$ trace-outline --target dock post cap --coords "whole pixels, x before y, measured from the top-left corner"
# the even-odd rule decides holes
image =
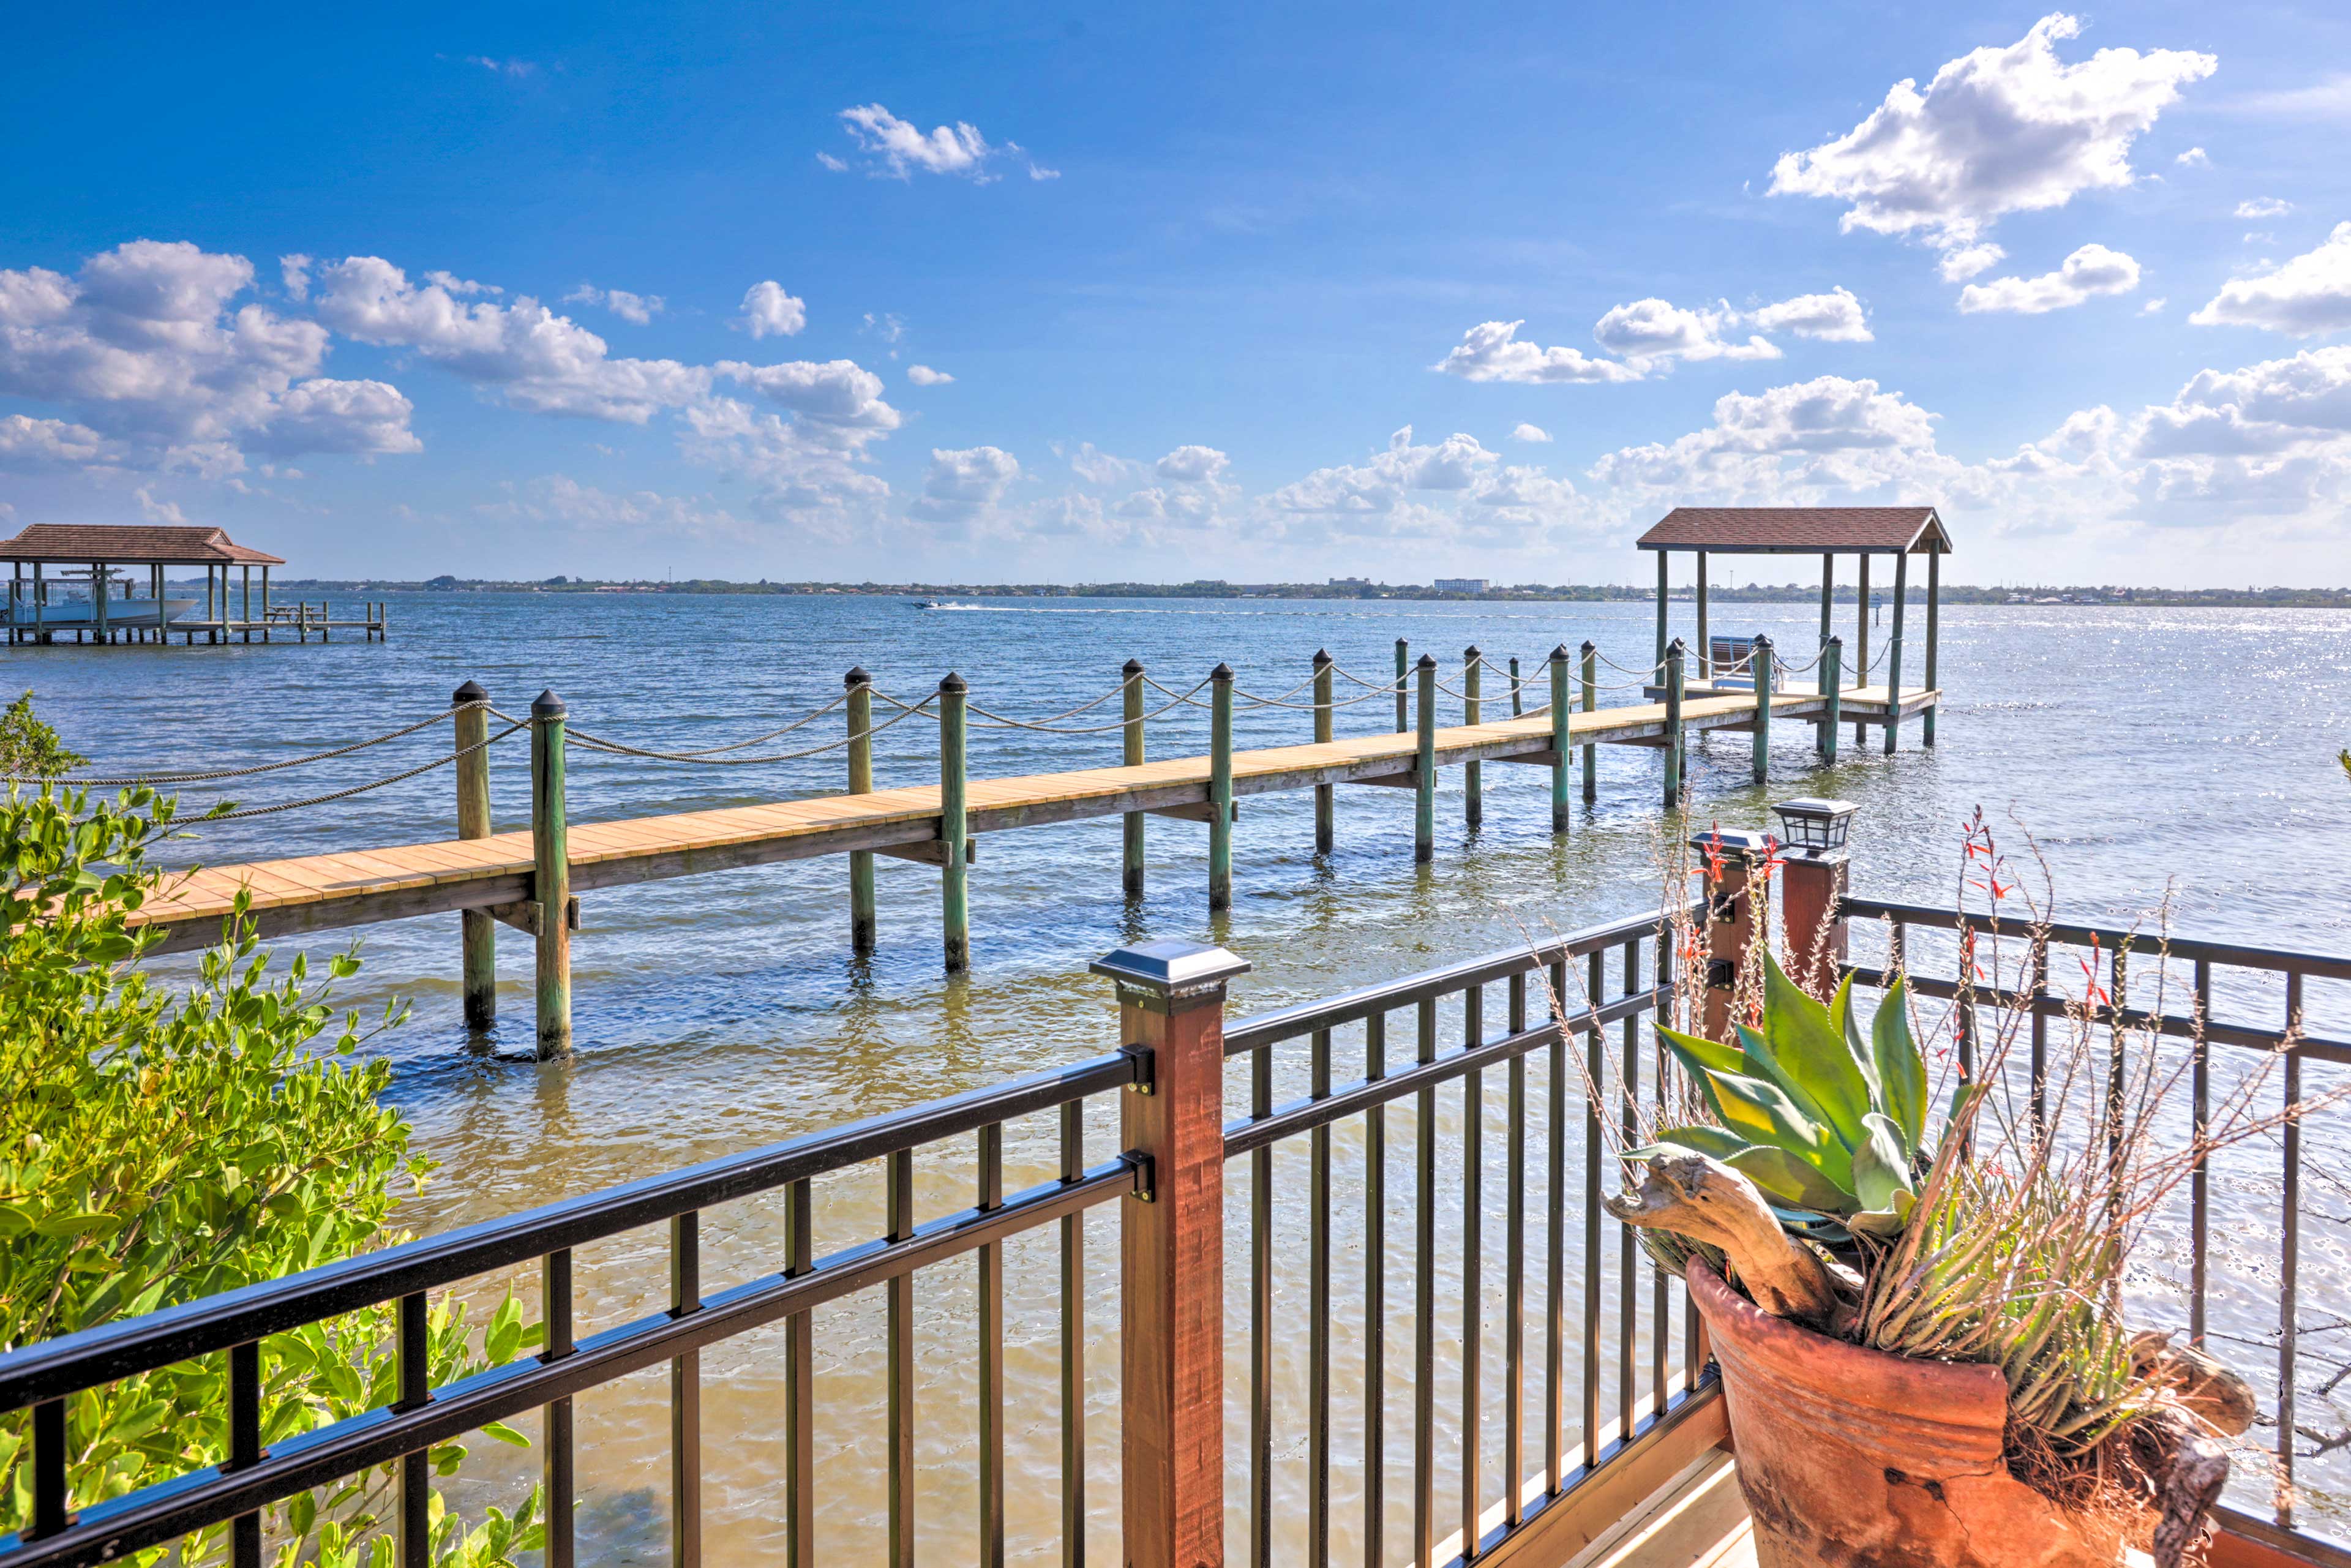
[[[1582,643],[1580,651],[1586,653],[1596,653],[1596,643],[1588,638]]]
[[[1090,964],[1089,972],[1112,977],[1123,1001],[1152,1011],[1173,1013],[1221,1002],[1228,980],[1253,968],[1251,964],[1217,946],[1178,938],[1168,938],[1122,947]]]
[[[1834,634],[1828,639],[1827,645],[1833,646],[1842,649],[1843,642],[1841,635]]]
[[[1432,654],[1424,652],[1416,667],[1422,670],[1433,671],[1437,666],[1437,662]]]
[[[550,687],[543,690],[531,705],[531,715],[534,719],[544,720],[560,719],[566,716],[568,710],[565,703]]]
[[[467,704],[487,701],[488,695],[487,691],[475,680],[469,679],[453,692],[452,704]]]
[[[957,673],[951,671],[940,681],[938,688],[941,692],[961,693],[967,690],[967,683]]]
[[[1464,650],[1464,659],[1476,659],[1483,657],[1478,645],[1473,643],[1467,646]]]
[[[1690,837],[1689,847],[1702,854],[1710,852],[1725,860],[1736,859],[1753,863],[1767,858],[1780,841],[1774,835],[1758,831],[1711,828]]]
[[[1753,646],[1760,648],[1771,648],[1774,644],[1768,634],[1758,632],[1752,640]]]
[[[1677,636],[1669,644],[1667,651],[1669,656],[1683,656],[1687,654],[1687,644],[1683,639]]]
[[[1564,643],[1562,643],[1555,646],[1549,657],[1552,662],[1565,662],[1569,657],[1569,653]]]
[[[1123,675],[1132,677],[1142,674],[1145,672],[1145,667],[1140,659],[1130,657],[1122,667]]]
[[[1325,649],[1318,649],[1311,660],[1311,664],[1317,666],[1327,664],[1333,662]]]
[[[844,674],[844,685],[851,687],[871,684],[871,675],[861,666],[853,666]]]
[[[1221,662],[1210,673],[1210,680],[1220,683],[1228,683],[1234,679],[1234,673],[1228,664]]]

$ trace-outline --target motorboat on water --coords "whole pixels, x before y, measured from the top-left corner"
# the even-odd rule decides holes
[[[92,602],[86,599],[73,599],[37,604],[26,600],[0,602],[0,624],[21,628],[37,626],[48,630],[89,630],[96,624]],[[158,602],[151,599],[124,600],[109,597],[105,622],[110,629],[152,628],[159,624]],[[193,598],[167,598],[161,601],[161,622],[167,626],[197,608],[198,601]]]

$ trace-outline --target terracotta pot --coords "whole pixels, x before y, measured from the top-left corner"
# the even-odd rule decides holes
[[[1994,1367],[1905,1359],[1823,1336],[1757,1309],[1699,1260],[1686,1269],[1687,1289],[1707,1325],[1723,1382],[1740,1486],[1752,1517],[1760,1568],[2107,1568],[2129,1561],[2117,1531],[2097,1531],[2008,1474],[2001,1458],[2006,1385]]]

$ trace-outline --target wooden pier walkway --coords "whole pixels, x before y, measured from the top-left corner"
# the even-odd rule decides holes
[[[237,894],[246,892],[257,932],[271,938],[438,913],[520,904],[533,898],[534,847],[530,831],[209,867],[172,876],[132,916],[132,924],[166,929],[159,952],[195,950],[214,942]],[[941,788],[927,785],[569,826],[569,892],[580,892],[861,850],[937,862],[942,834]],[[968,782],[967,828],[975,838],[1009,830],[1141,812],[1201,820],[1209,807],[1210,758],[1201,757]],[[1232,754],[1232,789],[1237,797],[1347,783],[1416,788],[1418,740],[1413,733],[1383,733]],[[1437,730],[1434,758],[1439,768],[1485,761],[1552,765],[1552,718],[1547,714]],[[1660,702],[1572,713],[1572,743],[1667,746],[1667,711]],[[1886,685],[1845,689],[1839,698],[1843,724],[1883,726],[1938,706],[1939,690],[1907,689],[1891,713]],[[1686,731],[1753,729],[1757,699],[1744,693],[1686,697],[1681,715]],[[1772,719],[1802,722],[1823,716],[1829,699],[1813,693],[1779,693],[1770,699]]]

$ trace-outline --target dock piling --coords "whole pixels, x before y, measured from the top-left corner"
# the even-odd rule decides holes
[[[1588,639],[1581,644],[1582,708],[1588,713],[1597,712],[1597,653],[1595,644]],[[1583,791],[1586,802],[1596,801],[1596,742],[1587,742],[1583,747]]]
[[[1123,667],[1123,765],[1139,768],[1145,760],[1145,743],[1144,725],[1145,665],[1131,657]],[[1130,899],[1142,897],[1145,890],[1145,812],[1133,811],[1123,814],[1123,892]]]
[[[1510,689],[1512,718],[1523,717],[1522,685],[1518,656],[1511,656],[1508,663]]]
[[[1395,733],[1402,734],[1409,732],[1411,724],[1407,709],[1408,678],[1408,643],[1406,639],[1398,637],[1395,643]]]
[[[1417,752],[1415,773],[1416,786],[1415,859],[1417,863],[1433,861],[1435,825],[1437,664],[1433,656],[1425,653],[1417,663],[1418,697]]]
[[[860,666],[853,666],[844,675],[848,747],[848,793],[869,794],[873,789],[872,735],[872,687],[870,674]],[[852,954],[862,956],[874,952],[877,943],[877,909],[874,854],[869,851],[852,851],[849,856],[852,938]]]
[[[1551,790],[1552,830],[1555,835],[1568,831],[1570,816],[1570,733],[1571,716],[1569,656],[1563,643],[1557,645],[1549,658],[1552,747]]]
[[[536,905],[537,1058],[542,1061],[569,1055],[572,1048],[568,846],[566,824],[565,758],[566,705],[549,688],[532,702],[531,711],[533,896]]]
[[[1752,743],[1752,777],[1755,783],[1763,784],[1768,780],[1771,706],[1773,680],[1773,645],[1768,635],[1759,633],[1753,640],[1750,666],[1755,690]]]
[[[461,841],[489,837],[493,830],[486,743],[488,731],[487,692],[470,679],[453,693],[455,746],[461,754],[455,762],[457,828]],[[496,972],[496,919],[486,907],[461,910],[462,988],[464,1019],[469,1030],[487,1030],[495,1023]]]
[[[1901,669],[1904,643],[1904,613],[1907,596],[1907,553],[1895,556],[1895,574],[1893,620],[1888,648],[1888,702],[1884,730],[1884,751],[1892,756],[1896,750],[1900,713]]]
[[[1824,717],[1820,728],[1821,755],[1824,764],[1833,766],[1836,762],[1841,710],[1843,643],[1841,638],[1832,635],[1823,646],[1819,680],[1820,691],[1826,700]]]
[[[1318,650],[1313,659],[1314,740],[1319,745],[1334,741],[1333,706],[1334,694],[1333,662],[1326,650]],[[1335,786],[1323,784],[1315,787],[1315,848],[1318,855],[1332,852],[1335,842]]]
[[[1209,833],[1208,904],[1211,910],[1228,909],[1231,902],[1231,838],[1233,819],[1232,752],[1232,708],[1234,673],[1227,664],[1219,663],[1212,672],[1211,740],[1209,771]]]
[[[1669,810],[1682,804],[1686,756],[1682,719],[1686,648],[1681,639],[1676,638],[1668,644],[1665,658],[1666,677],[1665,716],[1665,770],[1663,805]]]
[[[1929,691],[1938,691],[1938,668],[1939,569],[1940,550],[1928,554],[1927,626],[1923,688]],[[1927,706],[1922,715],[1921,740],[1924,747],[1932,747],[1936,742],[1937,705]]]
[[[966,972],[969,966],[967,852],[967,767],[966,746],[967,685],[958,674],[950,672],[938,685],[940,748],[942,872],[942,909],[945,967],[949,974]]]
[[[1481,683],[1482,653],[1476,644],[1472,644],[1464,650],[1464,712],[1466,725],[1474,726],[1482,723]],[[1465,826],[1474,832],[1482,824],[1482,764],[1476,759],[1463,763],[1465,796]]]
[[[1857,689],[1868,685],[1871,663],[1869,649],[1870,607],[1870,557],[1865,552],[1857,557],[1857,601],[1855,662]],[[1866,745],[1866,725],[1857,718],[1855,722],[1855,741],[1857,750]]]

